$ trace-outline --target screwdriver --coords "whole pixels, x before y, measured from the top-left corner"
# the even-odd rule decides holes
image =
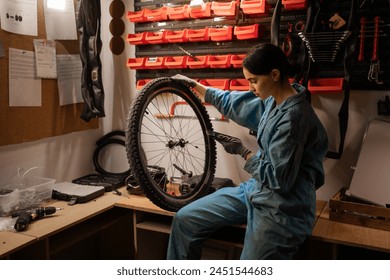
[[[18,231],[25,231],[27,228],[29,223],[34,220],[53,214],[58,210],[62,210],[63,208],[49,206],[47,207],[39,207],[35,209],[31,210],[27,210],[15,211],[12,213],[12,217],[18,217],[18,218],[14,226],[15,230]]]

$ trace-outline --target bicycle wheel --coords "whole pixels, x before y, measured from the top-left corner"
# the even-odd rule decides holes
[[[208,133],[212,126],[209,116],[201,101],[191,89],[180,82],[171,78],[158,78],[145,85],[131,105],[126,122],[125,138],[127,155],[134,178],[149,199],[158,206],[168,211],[176,211],[187,204],[209,193],[210,187],[214,177],[216,161],[216,148],[215,141]]]

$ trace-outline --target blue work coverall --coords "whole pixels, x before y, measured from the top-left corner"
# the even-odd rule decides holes
[[[250,92],[226,91],[212,88],[208,88],[205,94],[205,101],[212,104],[225,116],[243,126],[256,131],[259,150],[246,163],[244,169],[253,176],[238,186],[223,188],[191,203],[178,211],[173,220],[167,255],[167,259],[197,259],[201,257],[202,243],[212,232],[221,227],[234,224],[247,223],[245,238],[241,259],[291,259],[297,251],[299,247],[311,233],[316,211],[316,191],[324,182],[323,159],[328,149],[327,133],[306,98],[305,88],[297,84],[292,84],[298,94],[287,99],[277,106],[272,96],[263,101]]]

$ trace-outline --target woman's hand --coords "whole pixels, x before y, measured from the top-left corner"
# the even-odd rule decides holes
[[[189,87],[193,88],[199,97],[203,100],[204,100],[204,96],[207,88],[203,85],[199,83],[193,79],[190,78],[180,74],[177,74],[171,77],[171,78],[176,80],[180,82]]]
[[[244,146],[241,141],[241,140],[235,137],[220,133],[213,131],[209,134],[211,134],[215,140],[222,144],[222,145],[227,153],[240,155],[246,160],[247,160],[247,156],[251,154],[251,151]]]

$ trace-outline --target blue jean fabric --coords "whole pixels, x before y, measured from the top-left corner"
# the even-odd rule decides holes
[[[307,235],[307,231],[297,235],[296,227],[289,229],[277,224],[269,214],[265,209],[258,209],[254,207],[251,201],[251,196],[256,192],[253,188],[256,186],[249,181],[237,187],[229,187],[221,189],[207,196],[195,201],[179,210],[174,217],[172,227],[167,255],[167,259],[201,259],[202,242],[212,233],[217,229],[229,225],[246,223],[247,225],[243,250],[240,259],[291,259],[298,249],[299,245],[303,243]]]

